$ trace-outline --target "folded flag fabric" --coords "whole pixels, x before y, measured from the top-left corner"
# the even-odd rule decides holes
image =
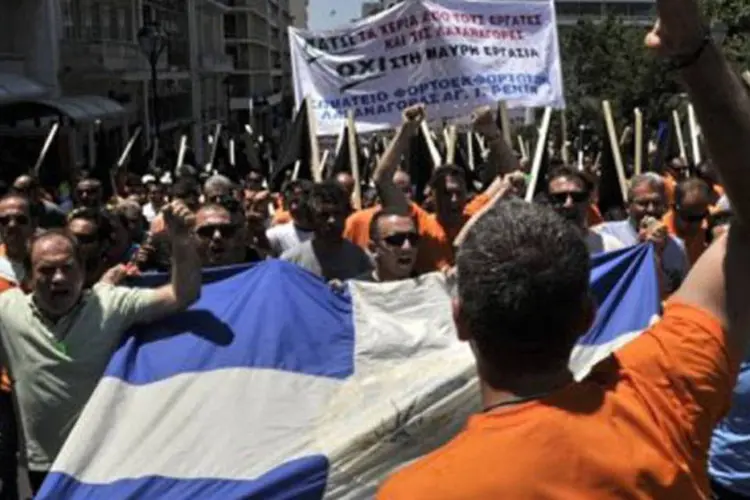
[[[350,282],[343,293],[334,293],[326,284],[292,264],[270,261],[236,270],[205,286],[201,300],[187,312],[130,333],[111,361],[37,498],[48,499],[108,498],[211,499],[358,499],[370,497],[384,477],[395,469],[445,443],[460,430],[469,415],[478,410],[479,400],[472,354],[456,337],[449,302],[455,286],[438,273],[412,280],[383,284]],[[646,245],[596,257],[591,278],[600,309],[594,328],[582,338],[571,362],[578,373],[647,326],[659,305],[652,250]]]

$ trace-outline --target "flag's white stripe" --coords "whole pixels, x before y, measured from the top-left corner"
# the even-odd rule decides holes
[[[209,478],[252,480],[293,459],[320,453],[313,430],[331,396],[341,384],[340,380],[267,369],[236,368],[179,375],[153,384],[134,386],[113,378],[105,378],[98,386],[52,470],[73,475],[81,482],[106,483],[121,479],[156,475],[180,479]]]

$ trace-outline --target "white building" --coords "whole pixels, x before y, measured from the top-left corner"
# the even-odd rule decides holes
[[[654,0],[555,0],[558,24],[562,26],[573,25],[580,19],[590,19],[596,21],[605,19],[609,14],[620,18],[625,22],[629,24],[648,26],[654,22],[656,12]]]

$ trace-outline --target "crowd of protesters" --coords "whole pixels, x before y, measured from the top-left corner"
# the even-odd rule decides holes
[[[714,428],[728,409],[750,328],[745,298],[750,281],[749,243],[742,220],[750,215],[749,177],[744,166],[750,146],[750,99],[704,31],[693,1],[659,0],[661,22],[647,42],[677,61],[701,122],[712,161],[690,166],[685,158],[670,158],[664,170],[630,176],[622,217],[614,219],[597,208],[602,169],[589,158],[581,165],[566,165],[553,153],[534,204],[522,203],[530,172],[503,137],[489,107],[474,111],[472,129],[483,138],[488,150],[482,187],[469,181],[464,169],[448,164],[434,170],[426,199],[419,204],[404,158],[428,111],[422,104],[410,107],[362,187],[361,209],[354,203],[355,177],[344,170],[321,182],[289,178],[278,193],[269,191],[261,170],[253,169],[239,181],[216,172],[207,177],[187,167],[168,179],[153,174],[125,180],[108,200],[101,180],[81,173],[70,200],[54,199],[29,174],[14,179],[0,199],[0,328],[3,368],[0,389],[0,498],[17,498],[16,473],[19,456],[27,465],[32,488],[37,491],[126,329],[188,308],[200,295],[201,269],[280,258],[307,270],[337,288],[350,279],[380,282],[407,279],[431,272],[458,273],[458,296],[454,310],[459,338],[470,342],[476,355],[484,408],[450,444],[394,476],[379,493],[382,498],[702,498],[712,493],[718,498],[750,498],[750,462],[734,456],[750,453],[750,427],[718,435],[711,459],[711,487],[706,459]],[[662,320],[594,370],[584,381],[574,382],[566,364],[575,340],[588,329],[596,312],[588,290],[590,256],[639,244],[652,244],[665,307]],[[155,291],[127,287],[129,278],[148,272],[170,272],[171,282]],[[482,211],[467,234],[461,230]]]

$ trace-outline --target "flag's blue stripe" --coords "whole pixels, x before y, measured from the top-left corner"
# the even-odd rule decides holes
[[[354,330],[351,299],[348,295],[335,294],[325,283],[292,264],[274,260],[262,263],[222,281],[205,286],[200,301],[188,311],[157,323],[133,329],[107,366],[106,375],[122,379],[133,384],[146,384],[183,373],[242,367],[265,368],[335,378],[345,378],[354,372]]]
[[[157,499],[161,500],[214,499],[230,500],[235,499],[278,500],[284,499],[321,500],[326,488],[329,461],[322,454],[291,461],[275,469],[252,481],[245,481],[214,479],[179,479],[157,476],[142,477],[135,479],[128,479],[105,484],[90,484],[80,482],[70,475],[59,473],[50,473],[35,500],[74,498],[109,499]]]
[[[580,345],[601,345],[612,341],[622,334],[641,330],[647,326],[651,318],[659,312],[660,298],[652,246],[644,244],[618,251],[594,256],[591,277],[591,288],[597,303],[598,309],[595,322],[591,330],[578,341]]]

